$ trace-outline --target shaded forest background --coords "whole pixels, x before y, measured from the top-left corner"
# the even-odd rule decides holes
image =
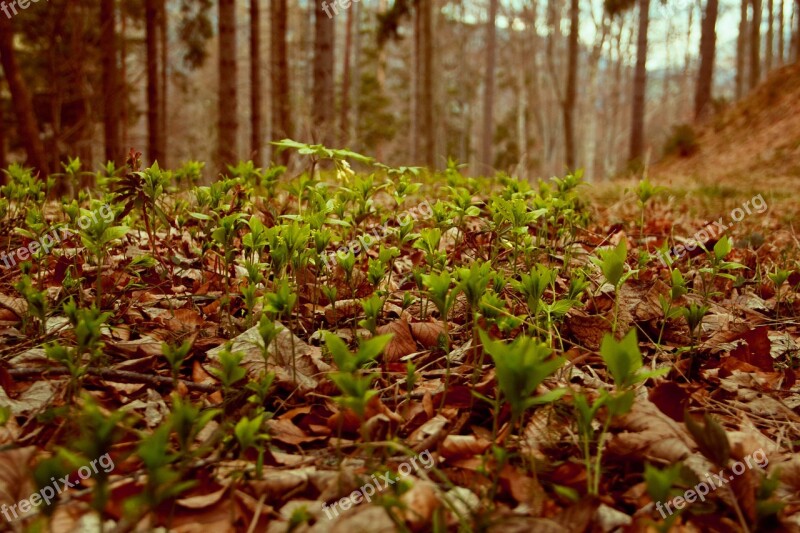
[[[742,98],[773,70],[798,60],[798,3],[790,0],[690,1],[624,0],[550,0],[515,2],[455,2],[440,0],[366,0],[335,10],[326,2],[217,0],[49,0],[0,16],[0,167],[17,160],[44,172],[59,172],[69,156],[80,157],[85,169],[112,161],[120,165],[131,146],[144,151],[146,161],[174,167],[191,160],[209,161],[206,175],[247,158],[259,166],[286,157],[273,155],[270,141],[288,137],[353,149],[392,164],[416,164],[442,168],[449,158],[468,165],[472,174],[487,174],[496,170],[527,176],[547,176],[582,167],[589,179],[601,179],[660,158],[666,149],[691,151],[694,123],[709,121],[730,102]]]

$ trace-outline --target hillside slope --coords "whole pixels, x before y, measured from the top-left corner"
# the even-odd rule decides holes
[[[656,164],[649,172],[655,179],[673,182],[688,180],[698,184],[722,183],[743,188],[755,187],[776,190],[796,186],[800,181],[800,65],[792,65],[777,70],[748,96],[710,119],[698,129],[699,152],[689,158],[669,157]]]

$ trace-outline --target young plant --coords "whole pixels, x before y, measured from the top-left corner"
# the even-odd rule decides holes
[[[497,401],[501,398],[509,404],[511,411],[511,427],[519,427],[524,412],[534,406],[556,401],[566,394],[567,389],[555,389],[540,395],[534,393],[544,380],[553,375],[567,360],[562,357],[552,357],[552,349],[545,344],[527,336],[519,336],[509,344],[499,341],[492,341],[485,332],[481,330],[480,335],[484,348],[494,361],[498,392]],[[498,411],[495,409],[495,430],[493,434],[496,436]]]
[[[188,340],[183,342],[180,346],[177,346],[166,343],[161,343],[162,354],[170,366],[171,373],[173,380],[173,388],[177,389],[178,386],[180,370],[183,362],[191,349],[191,342]]]
[[[444,390],[442,397],[440,409],[444,407],[444,405],[449,385],[451,365],[450,358],[449,322],[448,315],[454,303],[457,292],[451,290],[452,280],[451,274],[446,270],[438,274],[422,275],[422,280],[427,290],[427,296],[437,309],[444,328],[444,341],[443,345],[446,364],[446,368]]]
[[[599,397],[590,404],[588,399],[584,393],[575,394],[575,403],[580,440],[582,445],[587,474],[587,490],[592,495],[598,495],[602,470],[602,457],[606,436],[613,419],[629,412],[633,405],[635,388],[638,384],[648,379],[666,374],[670,370],[666,368],[650,371],[643,371],[642,355],[638,345],[636,332],[633,328],[621,341],[617,341],[612,335],[606,334],[602,342],[600,350],[601,356],[613,379],[615,386],[613,393],[601,388]],[[597,442],[594,462],[591,461],[590,445],[594,438],[593,420],[602,407],[606,407],[606,415]]]
[[[737,278],[728,272],[746,268],[744,265],[734,262],[725,261],[725,257],[732,251],[732,242],[728,236],[724,235],[718,240],[713,249],[713,253],[708,254],[711,264],[709,267],[704,267],[698,270],[701,274],[703,285],[704,304],[708,303],[711,296],[713,296],[712,287],[713,282],[718,278],[733,280]]]
[[[626,241],[622,238],[615,248],[609,248],[598,250],[598,257],[592,258],[592,262],[599,266],[607,283],[613,286],[615,292],[614,301],[614,315],[612,325],[612,333],[616,335],[619,313],[619,306],[620,300],[619,295],[621,287],[628,278],[637,272],[633,270],[625,271],[627,255]]]

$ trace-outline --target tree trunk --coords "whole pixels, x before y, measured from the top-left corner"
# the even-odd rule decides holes
[[[745,58],[747,54],[748,5],[749,0],[741,0],[740,7],[740,19],[737,38],[736,61],[735,96],[737,100],[743,98],[746,82],[746,75],[745,71],[746,67],[746,62]]]
[[[341,107],[339,135],[339,144],[341,148],[347,146],[349,139],[350,121],[349,123],[351,80],[351,65],[352,43],[353,21],[354,11],[358,4],[353,3],[347,12],[345,37],[342,81],[341,96]]]
[[[794,31],[793,44],[793,58],[794,62],[800,62],[800,0],[796,0],[794,5],[793,18],[797,25]]]
[[[0,169],[5,169],[8,167],[6,141],[6,133],[5,112],[3,102],[0,100]],[[6,174],[0,171],[0,185],[4,185],[6,182]]]
[[[565,159],[568,172],[576,169],[576,164],[574,123],[573,118],[576,105],[577,95],[579,48],[579,0],[570,0],[570,31],[568,47],[568,68],[565,95],[563,102],[563,112],[565,143]]]
[[[433,130],[434,125],[433,114],[434,99],[433,60],[434,47],[433,40],[433,0],[418,0],[418,9],[420,13],[420,20],[421,60],[420,78],[418,82],[420,90],[420,96],[418,100],[420,113],[419,124],[420,131],[416,132],[417,138],[425,141],[422,147],[422,155],[424,164],[432,171],[435,167],[435,149],[436,137]]]
[[[650,0],[639,0],[639,20],[637,36],[637,56],[633,83],[632,122],[630,144],[630,161],[640,161],[643,155],[644,149],[645,103],[647,79],[646,66]]]
[[[765,57],[765,69],[767,75],[772,70],[773,62],[774,32],[774,0],[768,0],[767,31]]]
[[[360,111],[358,103],[360,102],[361,84],[362,41],[359,22],[361,19],[361,4],[360,3],[354,3],[352,8],[355,27],[353,39],[353,48],[354,46],[352,73],[352,93],[350,99],[354,104],[352,107],[352,119],[349,120],[350,128],[348,135],[349,139],[356,141],[358,138],[358,130],[360,119]]]
[[[161,100],[158,72],[159,57],[158,50],[157,32],[158,28],[157,23],[158,15],[157,0],[145,0],[146,42],[147,111],[148,133],[148,154],[150,163],[163,160],[163,132],[161,128]]]
[[[314,28],[315,39],[314,44],[313,79],[312,134],[315,142],[319,142],[327,146],[332,145],[334,125],[333,121],[335,105],[334,78],[334,54],[335,26],[332,12],[325,13],[322,3],[315,9]]]
[[[290,118],[291,103],[290,98],[290,85],[287,52],[287,0],[271,0],[270,6],[271,12],[270,20],[272,25],[270,33],[271,41],[271,67],[270,71],[271,79],[271,136],[274,141],[292,137]],[[285,151],[277,158],[283,165],[288,163],[289,153]]]
[[[262,120],[262,96],[260,40],[261,32],[259,0],[250,0],[250,84],[251,132],[250,155],[256,167],[261,167],[263,163],[262,151],[261,146],[263,133]]]
[[[48,168],[43,144],[39,136],[39,129],[37,119],[34,111],[31,94],[22,76],[13,46],[13,28],[10,20],[4,16],[0,16],[0,59],[11,96],[18,126],[18,132],[21,138],[27,157],[27,164],[33,166],[35,171],[39,171],[42,178],[47,176]]]
[[[120,69],[118,82],[121,90],[127,94],[128,87],[127,80],[127,47],[126,43],[127,27],[127,19],[124,8],[120,12],[121,23],[120,44]],[[121,146],[124,158],[129,147],[128,142],[128,99],[124,97],[119,100],[120,106],[119,108],[121,129]]]
[[[716,25],[719,0],[708,0],[702,23],[700,46],[700,62],[695,99],[695,119],[700,120],[710,111],[716,42]]]
[[[238,110],[236,44],[236,0],[219,0],[219,82],[218,105],[218,170],[222,173],[227,172],[227,165],[236,164],[238,155],[237,142],[238,121],[237,116]]]
[[[105,161],[112,161],[118,166],[124,162],[123,150],[120,145],[119,122],[119,100],[121,96],[118,84],[117,65],[117,53],[116,20],[114,0],[101,0],[100,7],[100,41],[102,70],[104,138],[105,148]]]
[[[168,17],[166,8],[167,0],[159,0],[159,12],[158,16],[159,26],[160,54],[160,99],[161,108],[159,112],[159,128],[161,132],[161,159],[160,163],[162,168],[167,168],[168,134],[168,67],[169,63],[168,58]]]
[[[762,0],[751,0],[753,12],[753,16],[751,28],[750,49],[750,74],[749,87],[751,90],[757,86],[760,81],[761,76],[760,53],[760,44],[761,38],[760,34],[761,24]]]
[[[778,6],[779,4],[778,24],[779,28],[778,39],[778,48],[777,61],[779,66],[784,65],[785,42],[785,38],[784,34],[785,30],[785,19],[784,14],[785,4],[784,0],[780,0]]]
[[[494,114],[496,47],[496,22],[498,7],[498,0],[489,0],[489,9],[486,30],[486,55],[484,76],[483,115],[480,164],[483,170],[490,172],[493,167]]]

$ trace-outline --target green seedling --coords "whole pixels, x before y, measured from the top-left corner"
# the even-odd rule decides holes
[[[180,346],[177,346],[166,343],[162,343],[161,347],[162,351],[162,354],[170,366],[173,382],[173,387],[177,389],[179,378],[180,370],[183,363],[191,348],[191,341],[188,340],[183,342]]]
[[[635,388],[640,383],[648,379],[664,375],[668,372],[668,368],[644,372],[642,355],[638,345],[636,331],[632,329],[621,341],[617,341],[611,334],[606,334],[601,344],[600,353],[614,381],[615,389],[613,393],[601,388],[599,397],[590,404],[584,393],[575,394],[575,405],[580,439],[582,444],[587,473],[587,487],[589,494],[598,495],[602,470],[602,457],[606,436],[613,419],[629,412],[633,405]],[[606,416],[597,440],[595,460],[591,461],[590,445],[594,438],[595,430],[592,422],[602,407],[606,407]]]
[[[612,333],[616,335],[619,313],[619,305],[620,301],[619,296],[620,289],[627,279],[637,272],[633,270],[625,271],[627,255],[627,247],[624,239],[621,239],[616,248],[609,248],[598,250],[598,257],[592,258],[592,262],[599,266],[606,282],[614,287],[615,292],[614,303],[614,314],[612,326]]]
[[[567,360],[562,357],[553,357],[551,348],[531,337],[519,336],[511,344],[498,341],[492,341],[486,333],[481,330],[480,335],[483,346],[494,362],[498,388],[497,399],[502,398],[510,405],[512,427],[519,427],[524,412],[535,406],[556,401],[565,395],[568,389],[555,389],[543,394],[535,395],[536,391],[543,381],[554,374]],[[496,417],[499,411],[495,410],[495,429],[497,425]]]
[[[449,323],[448,315],[454,303],[457,292],[451,290],[452,280],[451,274],[446,270],[438,274],[422,275],[422,280],[427,290],[427,296],[437,309],[444,328],[444,346],[446,366],[444,389],[442,397],[440,409],[444,407],[444,403],[446,398],[449,385],[451,367],[450,356]]]

